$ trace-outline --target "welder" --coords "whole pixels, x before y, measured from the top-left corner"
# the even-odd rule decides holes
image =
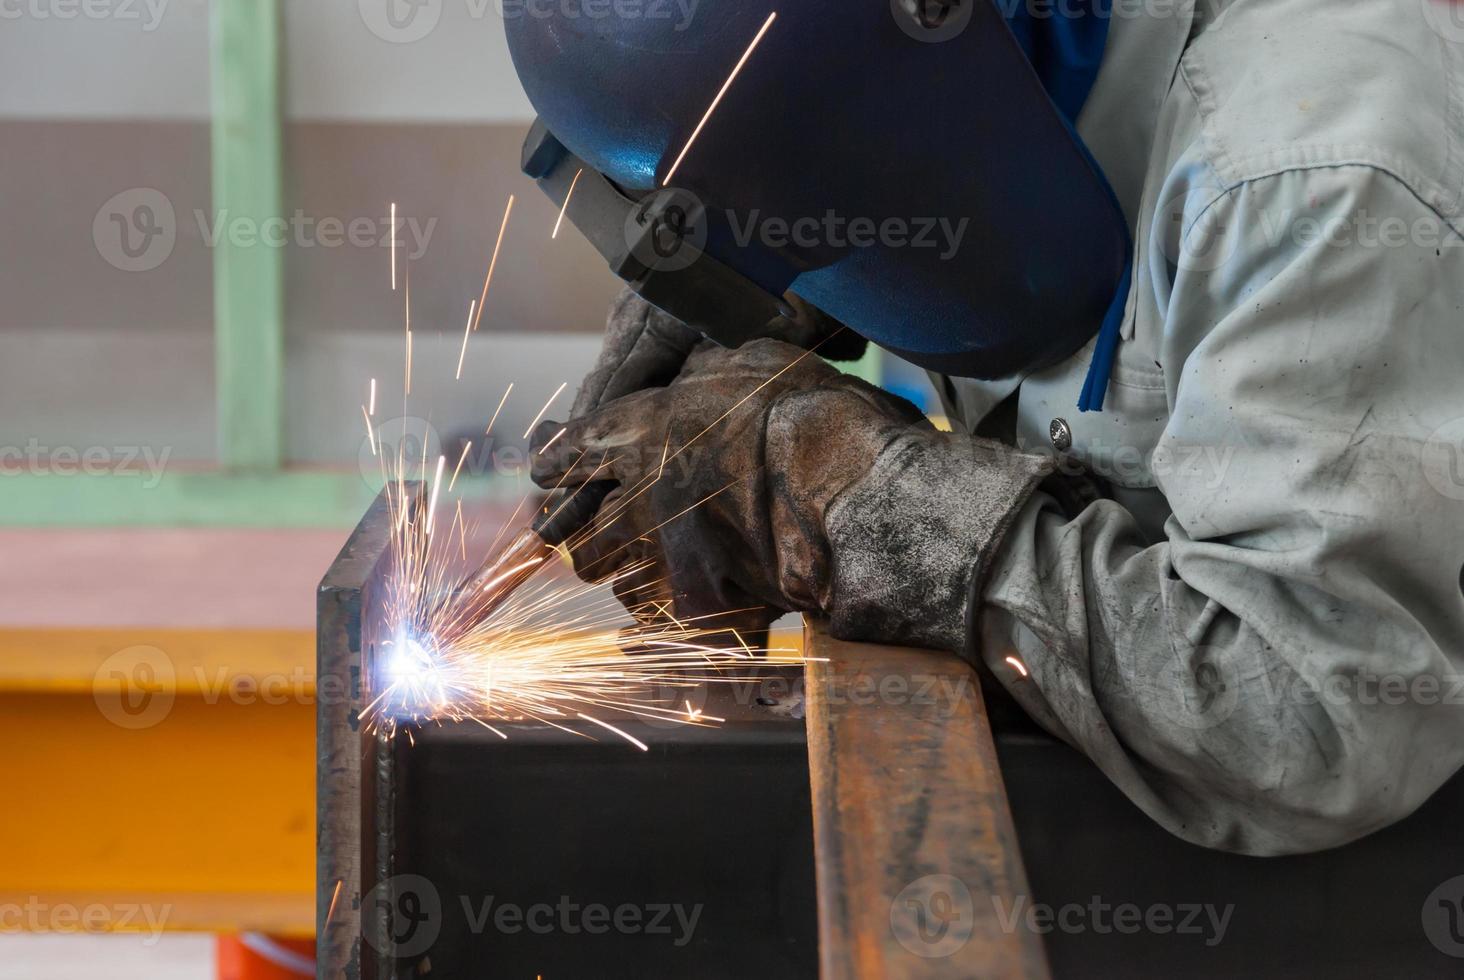
[[[702,7],[682,30],[627,17],[509,19],[509,46],[539,118],[524,166],[559,202],[576,179],[568,214],[631,284],[611,310],[603,350],[566,423],[542,427],[534,477],[543,486],[594,484],[603,528],[573,555],[580,574],[595,581],[636,563],[645,567],[616,588],[640,616],[732,613],[753,628],[791,610],[825,615],[838,637],[943,648],[979,663],[1037,723],[1084,752],[1141,808],[1176,834],[1202,845],[1261,855],[1307,851],[1345,843],[1408,815],[1464,763],[1464,383],[1464,15],[1443,0],[1177,0],[1171,3],[803,0],[767,27],[768,7],[742,0]],[[832,367],[822,354],[854,354],[861,337],[928,369],[954,431],[941,431],[910,404]],[[907,234],[860,246],[804,223],[805,240],[768,234],[829,213],[879,229],[893,218],[971,220],[958,247],[921,250]],[[670,447],[695,462],[650,483]],[[677,257],[657,245],[674,216]],[[743,54],[740,70],[709,115],[704,112]]]

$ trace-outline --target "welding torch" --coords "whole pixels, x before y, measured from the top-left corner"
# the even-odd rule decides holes
[[[550,496],[534,520],[513,537],[502,551],[490,558],[460,582],[453,594],[467,601],[475,619],[481,620],[498,608],[552,556],[556,548],[591,521],[608,494],[617,484],[613,481],[594,481],[577,488],[561,490]]]

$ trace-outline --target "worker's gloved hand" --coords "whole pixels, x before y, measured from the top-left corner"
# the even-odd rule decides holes
[[[959,649],[964,643],[971,600],[995,543],[1051,462],[991,442],[938,432],[910,403],[839,372],[815,356],[782,342],[759,339],[735,351],[700,344],[672,383],[619,398],[564,426],[545,422],[535,433],[536,452],[532,477],[543,487],[609,479],[617,483],[590,528],[570,541],[576,571],[590,582],[617,576],[616,595],[644,623],[673,612],[678,619],[715,617],[704,624],[756,631],[787,610],[827,613],[837,636]]]
[[[665,386],[678,374],[692,349],[704,340],[700,333],[653,306],[627,287],[616,297],[608,314],[604,340],[598,359],[582,384],[571,409],[571,418],[577,418],[609,401],[646,388]],[[794,318],[778,317],[767,324],[761,336],[783,340],[805,349],[818,346],[820,355],[832,360],[853,360],[861,357],[868,342],[790,292],[784,298],[795,311]]]

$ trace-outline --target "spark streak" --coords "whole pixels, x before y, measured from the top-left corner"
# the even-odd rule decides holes
[[[451,492],[472,444],[470,441],[465,442],[463,450],[457,463],[448,486],[448,491]]]
[[[514,202],[514,195],[510,194],[508,198],[502,221],[486,275],[481,295],[479,299],[477,319],[473,323],[473,330],[476,331],[486,300],[501,246]]]
[[[435,477],[434,477],[426,526],[426,532],[430,537],[435,521],[435,515],[445,463],[445,457],[440,455],[437,463]]]
[[[528,439],[535,427],[547,412],[550,406],[554,402],[567,386],[567,382],[562,382],[561,384],[536,415],[524,434],[523,438]]]
[[[1028,671],[1021,661],[1014,656],[1006,656],[1005,661],[1018,671],[1024,678],[1029,676]]]
[[[465,326],[465,330],[455,377],[455,380],[460,380],[462,375],[462,370],[469,338],[474,322],[474,312],[476,308],[476,301],[472,301]]]
[[[578,713],[578,717],[604,728],[620,736],[636,746],[643,751],[648,751],[648,746],[643,742],[624,731],[604,721],[582,713]]]
[[[499,402],[485,432],[485,436],[491,434],[493,427],[513,388],[513,383],[510,382]]]
[[[567,210],[567,206],[577,183],[583,172],[583,168],[580,168],[576,173],[566,194],[551,234],[551,239],[557,238],[557,235]]]
[[[371,424],[370,415],[365,406],[362,406],[363,416],[365,420],[368,442],[370,444],[373,456],[377,455],[375,440],[375,435]]]
[[[554,436],[549,439],[539,451],[540,456],[561,437],[567,430],[567,428],[561,428]]]
[[[372,377],[370,381],[368,416],[374,416],[376,409],[376,403],[377,383],[376,378]]]
[[[667,186],[708,120],[767,31],[772,25],[777,15],[776,11],[771,12],[741,57],[709,106],[664,178],[662,186]]]

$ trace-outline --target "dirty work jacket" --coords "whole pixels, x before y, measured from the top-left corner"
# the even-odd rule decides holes
[[[1105,409],[1093,414],[1074,409],[1093,345],[1055,368],[995,383],[935,378],[952,419],[975,432],[1015,401],[1014,441],[1105,477],[1112,495],[1073,514],[1042,493],[1027,504],[1003,542],[977,618],[973,647],[1035,720],[1083,751],[1142,809],[1175,833],[1199,844],[1265,855],[1337,846],[1407,815],[1464,763],[1464,241],[1464,8],[1427,0],[1116,0],[1104,64],[1078,128],[1108,174],[1134,230],[1134,282]]]

